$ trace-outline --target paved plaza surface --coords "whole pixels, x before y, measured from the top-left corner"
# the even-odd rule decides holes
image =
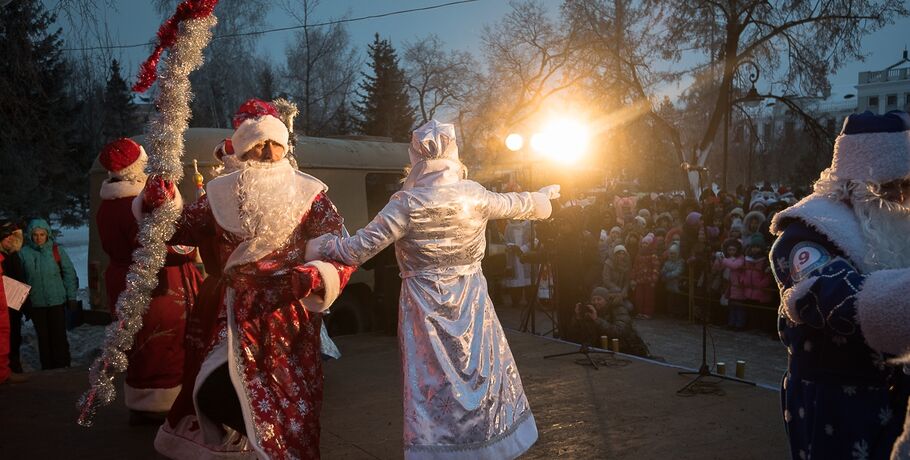
[[[637,459],[664,458],[689,459],[736,458],[774,459],[787,457],[786,444],[778,409],[778,392],[728,381],[718,384],[722,394],[702,394],[686,397],[675,394],[690,378],[677,375],[678,368],[628,357],[598,357],[606,365],[599,370],[577,364],[578,356],[543,359],[545,355],[576,350],[575,346],[539,336],[506,331],[540,430],[540,441],[522,458],[533,459]],[[29,383],[0,387],[0,402],[4,415],[0,419],[0,451],[5,459],[83,458],[100,459],[160,459],[151,446],[156,427],[129,427],[122,399],[100,411],[93,429],[77,427],[75,401],[87,384],[85,366],[33,374]],[[323,414],[322,453],[324,459],[401,459],[401,382],[397,342],[394,337],[366,334],[336,338],[344,358],[325,364],[326,384]],[[660,328],[661,320],[652,320],[648,327]],[[672,336],[665,330],[662,337]]]
[[[774,332],[767,330],[761,331],[756,329],[736,331],[715,325],[709,325],[707,331],[707,362],[713,368],[715,362],[725,362],[728,375],[734,375],[736,360],[745,361],[745,378],[771,388],[777,388],[787,367],[787,350]],[[659,357],[667,363],[690,368],[699,368],[702,356],[702,327],[700,323],[660,315],[648,320],[634,320],[634,324],[640,335],[648,345],[652,355]],[[497,307],[497,313],[506,329],[520,330],[523,309],[504,307]],[[551,336],[547,332],[553,329],[553,323],[543,312],[537,311],[536,316],[537,333]]]

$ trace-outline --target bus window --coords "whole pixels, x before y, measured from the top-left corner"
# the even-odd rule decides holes
[[[365,179],[368,218],[371,219],[387,204],[392,194],[400,190],[402,183],[402,175],[398,173],[367,173]]]

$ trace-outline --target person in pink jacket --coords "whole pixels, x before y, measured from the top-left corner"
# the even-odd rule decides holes
[[[751,238],[745,250],[745,259],[741,273],[742,278],[739,283],[743,290],[745,299],[751,303],[767,304],[771,302],[773,298],[770,289],[773,284],[764,238],[759,234],[755,234]]]
[[[721,305],[729,306],[728,327],[739,328],[745,327],[745,310],[739,303],[746,300],[745,292],[741,284],[743,267],[745,262],[740,241],[733,239],[727,239],[723,245],[724,250],[723,257],[715,258],[714,269],[722,272],[723,287],[720,301]]]

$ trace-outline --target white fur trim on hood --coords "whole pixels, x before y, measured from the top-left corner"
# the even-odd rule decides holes
[[[270,140],[280,144],[288,151],[289,132],[286,125],[277,118],[270,115],[265,115],[258,118],[245,120],[235,131],[231,138],[234,150],[239,159],[256,144],[266,140]]]
[[[109,178],[102,183],[100,190],[99,195],[102,200],[110,200],[129,197],[135,197],[144,189],[145,181],[114,180]]]
[[[832,165],[827,169],[828,173],[841,180],[852,180],[883,183],[910,176],[910,130],[899,132],[886,132],[839,135],[835,141]]]
[[[858,221],[854,213],[846,204],[831,200],[821,195],[811,194],[796,204],[778,213],[773,218],[769,230],[775,235],[780,235],[790,220],[796,219],[801,221],[823,235],[847,256],[851,263],[858,267],[862,273],[868,273],[871,269],[865,262],[868,248]]]
[[[903,355],[910,352],[910,302],[907,298],[907,287],[910,283],[910,268],[875,271],[867,276],[860,291],[856,297],[857,320],[867,344],[875,350],[896,355]]]

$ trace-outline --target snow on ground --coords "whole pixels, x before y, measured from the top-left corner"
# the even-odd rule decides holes
[[[89,366],[99,354],[104,341],[105,333],[105,326],[95,326],[84,324],[67,332],[71,356],[71,367]],[[41,370],[38,348],[37,338],[32,321],[22,323],[22,344],[20,350],[21,361],[25,372]]]
[[[56,242],[63,247],[70,258],[74,266],[79,279],[79,285],[80,289],[88,287],[88,260],[89,228],[87,224],[82,226],[73,228],[64,228],[60,229],[60,235],[56,238]]]

